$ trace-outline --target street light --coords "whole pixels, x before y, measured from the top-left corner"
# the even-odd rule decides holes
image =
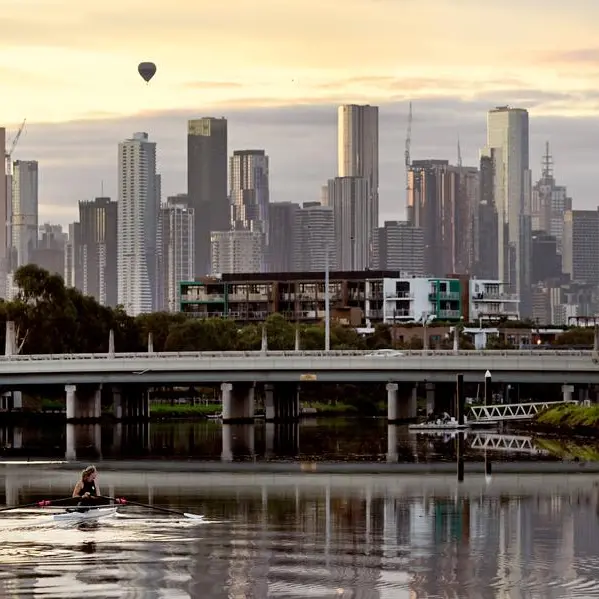
[[[329,279],[329,249],[330,245],[327,241],[325,248],[325,352],[330,352],[330,314]]]

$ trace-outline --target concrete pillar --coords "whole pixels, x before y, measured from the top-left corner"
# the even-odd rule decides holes
[[[398,420],[398,383],[388,383],[386,386],[387,394],[388,422],[394,422]]]
[[[252,384],[246,392],[246,396],[247,397],[243,398],[244,404],[244,418],[254,420],[255,416],[255,384]]]
[[[275,414],[275,409],[274,386],[271,384],[266,384],[264,387],[264,391],[265,397],[264,401],[265,411],[265,420],[268,422],[274,421],[276,417]]]
[[[417,405],[418,401],[418,386],[414,385],[409,396],[408,405],[408,419],[417,419],[418,409]]]
[[[109,341],[108,352],[110,358],[114,357],[115,353],[114,331],[114,330],[111,329],[109,332]]]
[[[14,427],[12,431],[12,441],[11,445],[13,449],[18,449],[22,447],[23,429],[20,427]]]
[[[430,413],[435,413],[435,383],[426,383],[425,387],[426,391],[426,413],[427,417]]]
[[[398,458],[397,443],[397,426],[393,424],[388,424],[387,430],[388,430],[387,456],[387,462],[397,462]]]
[[[17,353],[16,337],[15,332],[15,325],[14,321],[6,321],[5,334],[5,356],[11,356]]]
[[[76,400],[77,402],[76,393],[76,385],[65,385],[66,401],[66,417],[67,421],[72,420],[76,418]]]
[[[572,397],[574,390],[574,385],[565,384],[563,386],[562,384],[562,389],[563,401],[572,401]]]
[[[221,390],[222,414],[223,423],[229,420],[233,417],[233,399],[232,395],[233,385],[229,383],[221,383]],[[223,437],[224,435],[224,429],[223,431]]]
[[[116,420],[122,420],[123,416],[123,409],[122,394],[120,389],[114,387],[112,388],[113,404],[113,415]]]
[[[150,331],[148,334],[147,349],[148,353],[152,353],[154,352],[153,345],[153,335]]]
[[[12,409],[14,409],[18,410],[22,409],[22,392],[18,390],[12,392]]]

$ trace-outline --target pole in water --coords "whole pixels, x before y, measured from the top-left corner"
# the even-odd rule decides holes
[[[464,432],[459,432],[456,439],[456,446],[457,468],[457,479],[460,483],[464,481]]]

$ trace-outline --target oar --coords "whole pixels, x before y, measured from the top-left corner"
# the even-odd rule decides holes
[[[73,497],[67,497],[53,500],[43,500],[26,504],[2,508],[1,507],[0,512],[25,508],[32,507],[45,507],[64,502],[68,501],[73,500]]]
[[[191,519],[203,519],[203,516],[184,512],[167,508],[137,502],[128,500],[124,498],[117,498],[105,496],[100,496],[101,498],[109,500],[114,502],[119,505],[131,505],[162,512],[185,517]]]

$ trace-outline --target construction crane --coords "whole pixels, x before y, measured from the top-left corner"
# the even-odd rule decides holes
[[[7,176],[12,175],[12,156],[24,129],[26,123],[26,119],[24,119],[15,136],[11,144],[9,149],[5,150],[6,171],[5,171]]]
[[[410,189],[409,182],[409,170],[411,163],[410,151],[411,141],[412,119],[412,104],[410,101],[409,106],[409,111],[405,145],[404,160],[405,158],[405,168],[406,190],[406,205],[410,204],[409,203],[409,193]]]

